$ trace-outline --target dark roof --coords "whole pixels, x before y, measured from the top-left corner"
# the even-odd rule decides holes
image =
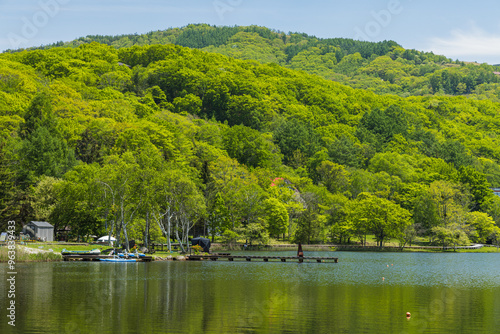
[[[32,224],[38,227],[53,227],[52,225],[47,222],[32,221],[28,224]]]

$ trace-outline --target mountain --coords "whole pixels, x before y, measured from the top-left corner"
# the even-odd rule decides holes
[[[73,47],[93,42],[103,43],[118,48],[159,44],[173,44],[223,54],[237,59],[256,60],[262,63],[275,63],[285,67],[303,71],[356,88],[366,89],[381,94],[395,94],[400,96],[445,95],[472,95],[476,98],[497,100],[500,92],[499,83],[500,77],[494,74],[500,67],[483,64],[459,62],[428,52],[421,52],[411,49],[405,49],[392,40],[374,43],[342,38],[334,38],[322,39],[302,33],[285,33],[258,26],[238,27],[219,27],[202,24],[198,24],[138,35],[102,36],[96,35],[84,37],[67,43],[60,42],[46,47],[61,46]]]
[[[500,103],[476,92],[481,87],[495,87],[495,82],[476,85],[474,94],[454,96],[440,92],[418,96],[374,93],[379,89],[358,89],[312,73],[331,61],[333,74],[343,69],[348,77],[386,87],[380,76],[394,74],[394,82],[413,77],[432,83],[438,75],[455,88],[452,73],[488,73],[488,65],[437,64],[439,56],[414,52],[416,58],[430,57],[421,64],[403,58],[409,53],[393,42],[372,43],[338,40],[353,48],[324,45],[325,54],[313,50],[325,41],[298,34],[285,34],[258,27],[215,28],[202,25],[160,33],[168,37],[218,52],[211,52],[172,44],[119,47],[94,42],[0,53],[0,181],[3,185],[0,200],[2,221],[48,220],[58,227],[70,226],[75,237],[112,232],[122,240],[173,237],[184,244],[192,234],[208,233],[226,243],[239,239],[266,243],[269,237],[286,238],[294,242],[344,242],[351,239],[363,240],[372,233],[381,245],[389,238],[405,243],[422,237],[443,244],[500,240],[500,199],[488,188],[500,185]],[[274,61],[241,60],[220,53],[233,43],[251,36],[266,44],[277,35],[291,56]],[[419,69],[440,68],[419,76],[404,76],[408,67]],[[309,67],[309,73],[291,68],[296,64]],[[204,39],[195,31],[207,29]],[[131,37],[116,37],[111,44]],[[243,54],[257,44],[248,43]],[[294,50],[310,43],[316,45]],[[304,53],[312,53],[299,61]]]

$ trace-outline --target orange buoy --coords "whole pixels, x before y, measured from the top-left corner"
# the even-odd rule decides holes
[[[389,265],[386,266],[389,267]]]
[[[407,317],[411,317],[411,313],[409,312],[407,312],[406,315]]]
[[[382,277],[383,282],[385,279],[385,277]]]

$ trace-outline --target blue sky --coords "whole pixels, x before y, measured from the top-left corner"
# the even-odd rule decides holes
[[[492,0],[462,2],[446,0],[330,0],[305,1],[289,0],[195,0],[174,1],[166,0],[0,0],[0,50],[19,48],[72,40],[79,37],[96,34],[111,35],[146,32],[184,26],[191,23],[208,23],[214,25],[259,25],[287,32],[302,32],[319,37],[342,37],[376,41],[389,39],[397,42],[406,48],[429,51],[455,59],[500,64],[500,22],[498,12],[500,2]]]

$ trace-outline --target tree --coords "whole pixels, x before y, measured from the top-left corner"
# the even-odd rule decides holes
[[[199,189],[186,172],[178,168],[172,166],[160,172],[156,181],[155,190],[157,196],[152,210],[154,218],[167,240],[170,252],[170,239],[173,235],[177,239],[183,252],[187,251],[189,247],[188,239],[190,230],[198,220],[203,217],[205,209],[205,201]]]
[[[243,167],[239,165],[236,161],[224,156],[220,156],[209,164],[210,178],[207,188],[208,196],[209,200],[218,193],[222,196],[229,213],[233,230],[241,224],[245,219],[248,223],[256,214],[256,210],[259,209],[259,205],[262,194],[262,189],[256,185],[257,179]]]
[[[109,230],[106,224],[107,209],[103,200],[100,184],[96,182],[100,167],[96,164],[89,165],[83,164],[75,167],[65,175],[63,180],[52,184],[55,199],[53,209],[50,210],[49,221],[54,225],[55,230],[67,227],[71,228],[70,233],[79,239],[83,236],[94,234],[101,235]],[[43,205],[38,203],[35,207]]]
[[[433,227],[431,231],[435,236],[441,243],[443,247],[444,251],[449,244],[453,245],[456,251],[456,246],[466,244],[469,242],[467,235],[460,224],[453,223],[446,226],[439,226]]]
[[[441,158],[447,162],[453,164],[457,169],[463,166],[470,166],[472,163],[472,157],[467,151],[466,147],[458,141],[448,139],[444,142],[437,145],[436,152],[435,154],[437,158]]]
[[[317,168],[317,173],[319,177],[319,181],[332,193],[341,193],[347,191],[349,184],[349,173],[344,166],[328,161],[323,161]]]
[[[262,244],[267,244],[269,239],[269,235],[265,227],[260,223],[251,223],[242,228],[238,228],[237,231],[241,237],[245,238],[251,244],[255,242]]]
[[[43,91],[35,96],[26,112],[24,117],[25,121],[20,130],[20,134],[22,139],[29,138],[31,134],[39,128],[42,127],[46,128],[50,131],[54,131],[56,127],[57,123],[57,119],[54,114],[53,109],[53,105],[51,96],[47,92]]]
[[[316,187],[310,187],[309,189],[301,194],[302,200],[303,198],[305,210],[302,212],[297,221],[297,228],[293,237],[293,242],[309,244],[313,242],[317,242],[322,241],[323,237],[324,228],[327,218],[323,213],[323,209],[324,209],[320,192],[321,190]]]
[[[370,112],[364,114],[360,122],[360,127],[365,129],[376,135],[376,136],[381,142],[386,143],[390,141],[396,134],[406,135],[408,130],[408,122],[406,114],[399,106],[393,105],[384,110],[377,108],[374,109]]]
[[[358,227],[365,227],[366,230],[374,234],[380,248],[382,248],[384,241],[390,238],[399,238],[403,234],[405,230],[411,223],[409,212],[393,202],[386,199],[377,197],[367,193],[361,193],[356,200],[356,207],[352,210],[351,215],[352,219]]]
[[[57,183],[62,181],[61,180],[48,176],[44,176],[39,180],[34,188],[32,188],[33,210],[34,208],[35,219],[43,221],[48,221],[55,207],[58,198],[55,189],[57,187]]]
[[[470,212],[465,215],[465,219],[467,223],[469,230],[469,236],[472,241],[478,243],[486,243],[489,238],[494,234],[495,230],[495,223],[492,218],[488,214],[481,212]]]
[[[76,163],[73,150],[69,148],[65,141],[55,136],[45,127],[39,127],[23,141],[23,145],[21,149],[21,160],[22,172],[25,176],[23,177],[31,183],[35,178],[43,175],[55,177],[60,177]]]
[[[220,193],[217,193],[213,202],[210,206],[208,210],[208,214],[207,219],[208,223],[209,231],[212,237],[212,242],[214,242],[216,235],[223,235],[224,231],[230,228],[231,219],[230,219],[228,210]]]
[[[469,166],[465,167],[464,166],[459,169],[458,180],[462,183],[466,185],[472,196],[472,200],[470,204],[472,211],[479,211],[485,209],[485,204],[492,195],[491,186],[488,182],[484,174],[480,173],[472,167]]]
[[[301,196],[300,192],[293,186],[292,182],[283,178],[275,178],[272,182],[267,193],[272,197],[277,199],[284,204],[286,209],[288,213],[288,228],[287,226],[289,240],[294,230],[294,220],[298,218],[302,214],[305,209],[305,203]],[[268,180],[266,177],[266,181]]]
[[[104,202],[107,207],[112,223],[115,228],[117,238],[119,244],[121,241],[121,234],[123,231],[124,242],[128,251],[129,247],[129,243],[127,231],[127,226],[133,221],[134,217],[145,200],[140,181],[139,174],[140,167],[131,152],[126,152],[121,156],[113,155],[106,157],[104,166],[100,169],[96,180],[101,187],[103,194]]]
[[[469,201],[468,194],[463,192],[463,191],[459,185],[448,181],[436,181],[430,184],[429,191],[430,195],[436,206],[440,221],[439,225],[445,226],[451,223],[456,217],[456,215],[462,215],[462,214],[468,206]]]
[[[188,94],[183,97],[176,97],[173,102],[174,107],[174,111],[178,113],[184,112],[188,113],[192,115],[200,115],[202,104],[202,100],[197,96],[193,94]]]
[[[240,163],[252,167],[274,167],[281,164],[281,155],[278,147],[274,144],[270,138],[266,138],[266,136],[258,131],[242,125],[234,125],[236,126],[226,128],[223,132],[223,142],[224,148],[228,153],[231,158],[235,159]]]
[[[16,157],[13,153],[13,150],[8,146],[9,140],[0,140],[0,230],[4,231],[7,230],[7,223],[11,220],[17,220],[19,212],[20,203],[18,199],[21,192],[15,183],[17,176],[15,172]],[[27,220],[18,220],[22,222]]]
[[[298,151],[302,152],[305,156],[306,159],[312,157],[319,148],[320,144],[320,138],[311,125],[305,122],[302,122],[294,118],[292,119],[283,121],[273,132],[273,137],[281,152],[284,156],[284,164],[290,164],[293,159],[294,153]]]
[[[278,199],[274,198],[269,198],[265,200],[264,204],[267,221],[267,228],[270,234],[271,235],[279,237],[280,234],[284,234],[286,232],[289,220],[288,212],[285,206]]]

